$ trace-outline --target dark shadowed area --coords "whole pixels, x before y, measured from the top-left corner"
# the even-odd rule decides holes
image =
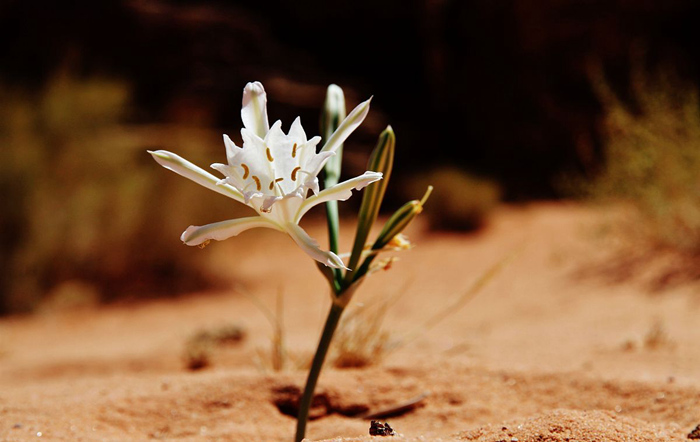
[[[390,205],[416,195],[414,178],[427,176],[460,191],[435,195],[441,201],[470,200],[454,210],[456,220],[436,220],[433,225],[466,230],[483,225],[480,214],[501,199],[516,201],[562,196],[562,177],[577,173],[586,179],[596,176],[605,164],[605,106],[592,83],[592,72],[601,72],[622,101],[639,110],[630,86],[635,65],[652,72],[662,68],[693,88],[698,79],[697,1],[581,1],[467,0],[298,2],[280,1],[90,1],[61,2],[8,0],[0,5],[0,98],[3,102],[0,136],[3,146],[0,169],[2,265],[7,270],[0,279],[0,311],[31,310],[42,297],[62,284],[82,284],[84,296],[108,300],[126,296],[180,292],[213,285],[215,278],[171,237],[186,225],[236,213],[237,208],[222,208],[219,199],[163,174],[144,153],[147,148],[175,150],[205,166],[223,156],[221,132],[237,137],[241,90],[248,81],[261,80],[269,91],[271,118],[289,122],[299,114],[307,127],[314,130],[327,84],[336,83],[344,87],[350,107],[373,94],[371,116],[349,141],[345,157],[346,174],[361,171],[379,132],[390,123],[398,135],[395,183],[389,190]]]

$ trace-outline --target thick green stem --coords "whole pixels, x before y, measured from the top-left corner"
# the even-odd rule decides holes
[[[306,384],[300,404],[296,431],[295,442],[300,442],[304,439],[309,412],[317,382],[334,333],[344,310],[344,307],[334,303],[331,307],[309,372]]]

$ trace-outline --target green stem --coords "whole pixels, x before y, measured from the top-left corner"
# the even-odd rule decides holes
[[[329,238],[329,247],[330,251],[337,254],[339,247],[338,236],[339,238],[339,218],[337,201],[329,201],[326,203],[327,219]],[[332,268],[333,274],[336,280],[340,281],[342,277],[341,269]],[[325,188],[329,187],[328,181]]]
[[[334,333],[344,310],[344,307],[334,303],[331,307],[309,372],[305,388],[300,403],[295,440],[295,442],[301,442],[304,438],[308,416],[313,396],[318,379]]]

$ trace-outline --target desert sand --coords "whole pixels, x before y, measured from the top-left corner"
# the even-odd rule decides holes
[[[390,270],[374,273],[358,292],[350,308],[385,309],[382,340],[392,351],[378,351],[371,366],[342,369],[327,365],[318,385],[318,403],[307,431],[308,440],[364,441],[368,440],[522,442],[683,441],[700,422],[700,295],[697,283],[673,284],[651,291],[648,277],[655,265],[633,267],[622,277],[611,279],[609,269],[619,243],[606,232],[607,210],[566,203],[538,203],[530,206],[498,208],[487,228],[475,234],[430,232],[419,222],[408,233],[416,248],[401,254]],[[292,441],[295,419],[281,412],[293,407],[294,392],[304,384],[306,371],[296,366],[313,352],[330,301],[324,281],[313,263],[287,238],[275,232],[251,232],[196,252],[230,282],[228,288],[166,300],[143,301],[93,307],[47,308],[35,315],[0,318],[0,441],[129,441],[154,440]],[[234,325],[245,331],[244,340],[212,350],[208,367],[189,371],[184,360],[185,345],[196,332]],[[290,355],[286,370],[271,371],[272,326],[256,302],[274,311],[280,295],[285,343]],[[457,299],[491,267],[507,258],[508,262],[475,297],[430,328],[425,322]],[[370,421],[360,416],[406,403],[413,398],[423,398],[413,408],[385,418],[398,435],[394,437],[369,436]],[[323,226],[320,220],[305,226],[324,243]],[[353,224],[347,221],[343,236],[347,248]]]

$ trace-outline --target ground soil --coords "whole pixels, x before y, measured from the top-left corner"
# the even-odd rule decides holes
[[[651,292],[645,276],[655,264],[630,269],[625,278],[610,279],[606,273],[619,251],[617,241],[605,232],[611,217],[603,210],[562,203],[500,208],[486,229],[478,234],[434,233],[417,224],[409,234],[417,247],[401,254],[390,270],[376,273],[358,291],[351,308],[364,305],[366,311],[386,308],[381,341],[393,351],[375,350],[374,366],[344,369],[327,366],[320,379],[318,404],[307,432],[309,440],[369,440],[370,421],[357,416],[398,405],[417,397],[424,397],[415,407],[381,421],[388,421],[400,440],[445,441],[682,441],[700,422],[700,295],[697,283],[678,284]],[[231,289],[179,298],[99,307],[47,308],[40,314],[0,319],[0,440],[94,440],[117,441],[159,440],[291,441],[296,421],[279,410],[294,410],[294,393],[305,381],[305,370],[297,368],[313,351],[330,301],[326,287],[314,264],[287,238],[275,232],[250,233],[197,251],[214,271],[231,279]],[[221,331],[225,325],[242,327],[247,336],[238,343],[208,347],[208,366],[198,370],[186,369],[185,346],[199,330]],[[272,371],[273,329],[259,304],[281,314],[288,357],[285,371]],[[461,307],[457,301],[473,283],[505,258],[506,262],[478,295]],[[447,306],[452,313],[430,327],[425,322]],[[323,241],[323,225],[311,223],[307,228]]]

